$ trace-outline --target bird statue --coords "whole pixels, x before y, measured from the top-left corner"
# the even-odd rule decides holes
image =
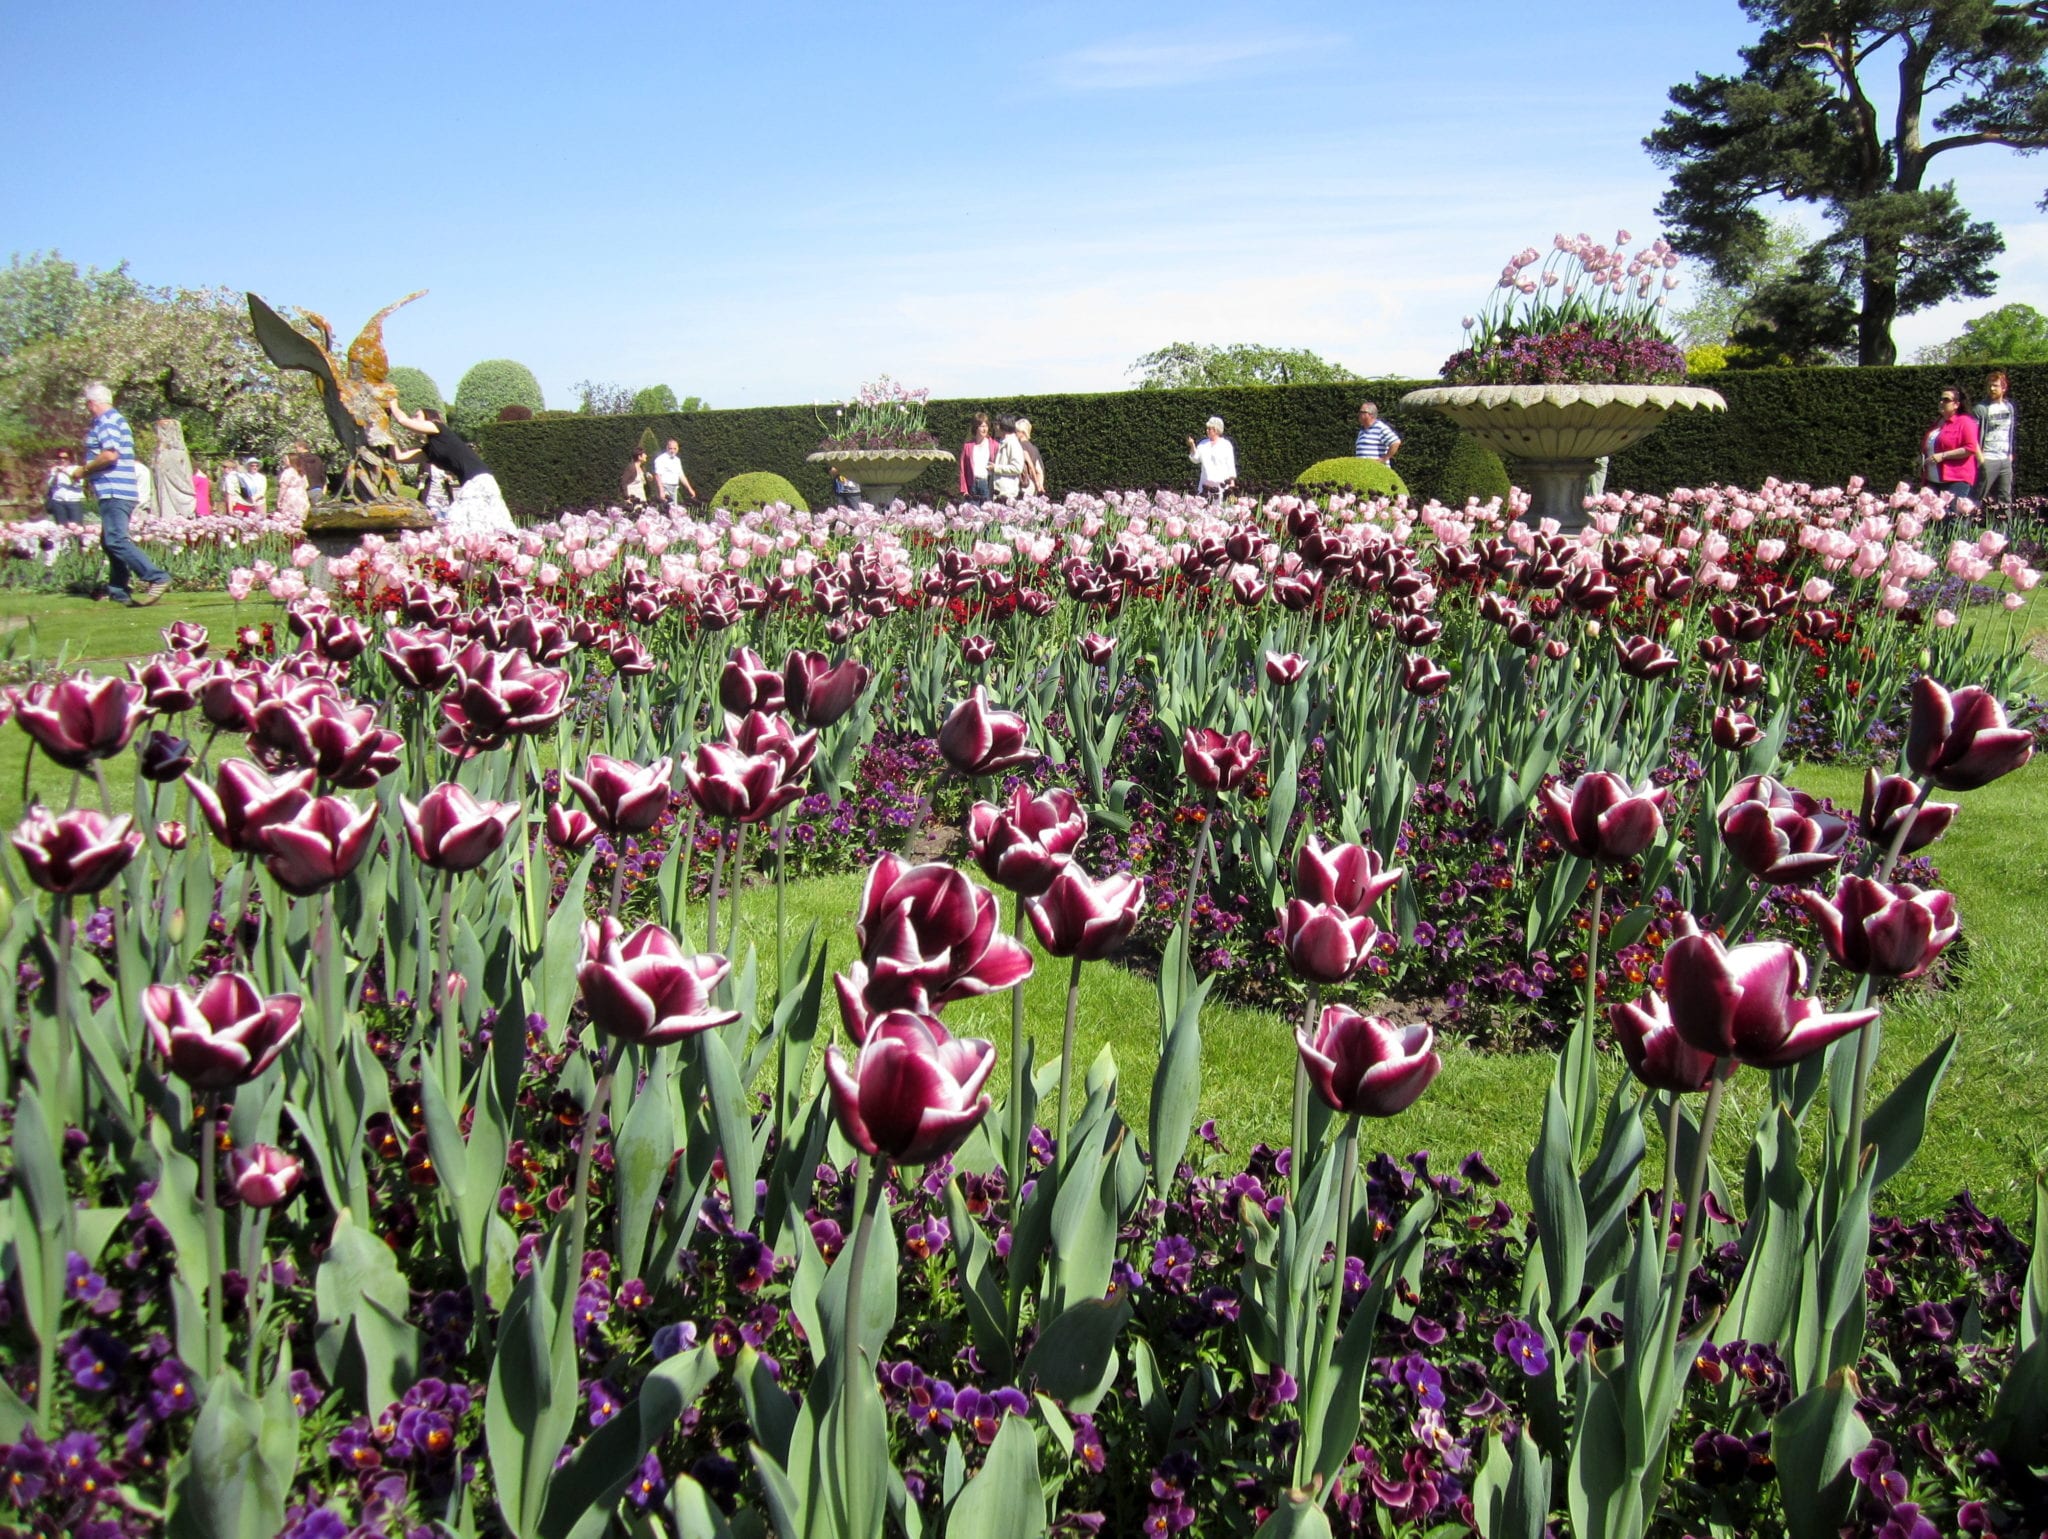
[[[334,329],[323,316],[303,309],[296,312],[318,333],[316,337],[293,325],[253,292],[247,296],[254,335],[268,357],[281,369],[308,372],[315,380],[325,412],[347,459],[338,500],[359,503],[387,503],[402,500],[402,480],[396,456],[400,443],[393,433],[391,411],[398,403],[396,388],[389,383],[389,364],[382,336],[383,322],[398,309],[423,296],[419,290],[377,312],[342,356],[334,353]]]

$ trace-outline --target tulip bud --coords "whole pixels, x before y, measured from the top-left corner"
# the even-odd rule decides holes
[[[1919,789],[1911,779],[1898,775],[1882,775],[1873,767],[1867,771],[1858,828],[1864,838],[1887,851],[1909,815],[1913,818],[1910,829],[1899,853],[1910,854],[1940,839],[1959,810],[1959,804],[1919,800]]]
[[[785,691],[782,675],[769,667],[763,659],[750,648],[739,648],[732,653],[721,674],[719,684],[719,698],[725,710],[734,715],[744,715],[752,711],[777,712],[784,707]]]
[[[1084,661],[1095,667],[1103,667],[1108,664],[1117,644],[1115,638],[1091,632],[1081,637],[1078,646]]]
[[[1442,1069],[1442,1061],[1433,1050],[1433,1032],[1425,1025],[1398,1027],[1383,1018],[1368,1016],[1340,1003],[1323,1008],[1314,1037],[1297,1027],[1297,1047],[1311,1083],[1319,1097],[1334,1111],[1364,1116],[1385,1117],[1397,1114],[1414,1103]]]
[[[955,707],[941,727],[937,740],[941,753],[956,771],[967,776],[991,775],[1035,761],[1039,756],[1026,746],[1028,727],[1022,715],[989,708],[985,688],[977,686],[967,700]]]
[[[156,783],[165,783],[178,779],[196,763],[196,755],[190,743],[161,730],[153,730],[145,740],[138,754],[138,768],[144,778]]]
[[[31,807],[12,840],[32,881],[46,891],[65,897],[88,895],[106,888],[133,860],[143,845],[143,835],[133,830],[133,817],[108,818],[96,810],[80,808],[57,816],[39,804]]]
[[[278,1206],[289,1200],[300,1184],[303,1174],[303,1164],[277,1148],[257,1143],[245,1151],[238,1150],[229,1158],[229,1175],[238,1199],[249,1208],[266,1209]]]
[[[2027,729],[2009,727],[2003,703],[1979,686],[1967,686],[1952,692],[1925,674],[1915,682],[1905,757],[1910,770],[1945,790],[1962,791],[1979,788],[2025,765],[2033,755],[2032,735]]]
[[[995,1063],[995,1050],[989,1041],[952,1038],[935,1017],[898,1009],[875,1018],[856,1062],[850,1066],[836,1043],[828,1048],[826,1070],[840,1126],[848,1141],[863,1152],[910,1164],[929,1164],[956,1150],[989,1111],[993,1101],[982,1089]]]
[[[1189,730],[1182,745],[1184,766],[1190,782],[1201,790],[1222,793],[1237,790],[1264,756],[1246,731],[1226,735],[1212,728],[1194,728]]]
[[[1025,899],[1026,912],[1043,948],[1053,957],[1100,960],[1116,948],[1132,931],[1145,906],[1144,882],[1128,873],[1115,873],[1093,880],[1071,863],[1057,875],[1043,895]]]

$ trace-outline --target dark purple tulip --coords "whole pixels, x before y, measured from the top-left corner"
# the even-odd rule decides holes
[[[731,654],[720,675],[718,690],[721,703],[726,711],[739,717],[754,711],[773,713],[782,710],[785,702],[785,687],[782,675],[773,669],[752,648],[738,648]]]
[[[545,605],[520,610],[506,627],[503,642],[504,648],[523,652],[535,662],[544,665],[556,662],[576,651],[578,644],[558,613]]]
[[[602,831],[597,823],[587,812],[558,802],[549,808],[544,822],[547,840],[558,849],[570,854],[578,853],[589,846]]]
[[[377,806],[359,809],[343,797],[327,796],[308,803],[291,819],[272,823],[261,832],[265,866],[285,890],[298,897],[315,895],[353,873],[376,842]]]
[[[1093,880],[1076,865],[1069,864],[1042,895],[1027,897],[1024,908],[1043,948],[1054,957],[1095,961],[1104,958],[1127,938],[1146,906],[1144,881],[1124,871]]]
[[[216,974],[195,999],[182,989],[153,983],[143,991],[143,1011],[155,1044],[171,1072],[196,1090],[220,1091],[251,1082],[269,1068],[299,1029],[303,1000],[292,994],[262,996],[251,978],[231,972]]]
[[[995,897],[955,868],[935,863],[912,866],[885,852],[872,867],[864,887],[856,929],[861,959],[848,973],[849,984],[871,1012],[906,1009],[926,1014],[948,1002],[1009,987],[1030,976],[1032,955],[1020,942],[1001,932]]]
[[[193,709],[197,703],[197,690],[211,674],[209,666],[182,659],[157,657],[144,664],[129,664],[130,678],[142,692],[144,704],[151,710],[163,715],[174,716]]]
[[[958,1149],[993,1104],[982,1088],[995,1064],[995,1047],[985,1040],[952,1038],[935,1018],[898,1009],[876,1017],[856,1062],[850,1067],[837,1043],[828,1048],[826,1069],[840,1126],[847,1139],[862,1152],[909,1164],[928,1164]]]
[[[1385,868],[1377,851],[1357,844],[1337,844],[1325,848],[1312,833],[1298,850],[1294,868],[1294,896],[1309,903],[1333,905],[1354,917],[1368,913],[1379,898],[1397,885],[1404,874],[1404,868]]]
[[[1709,671],[1711,684],[1721,693],[1736,699],[1748,698],[1762,692],[1768,677],[1759,665],[1739,657],[1731,657],[1711,664]]]
[[[1432,645],[1440,639],[1443,633],[1443,624],[1422,613],[1412,613],[1403,616],[1394,626],[1395,635],[1404,645],[1412,647],[1426,647]]]
[[[2002,702],[1978,685],[1952,691],[1924,675],[1915,681],[1905,757],[1909,769],[1944,790],[1963,791],[1978,788],[2026,765],[2034,752],[2031,732],[2009,726]]]
[[[1796,895],[1820,932],[1831,957],[1847,971],[1879,977],[1914,978],[1923,974],[1959,932],[1954,900],[1947,891],[1925,891],[1910,883],[1887,884],[1855,875],[1844,875],[1831,901],[1810,890]]]
[[[312,619],[307,630],[307,640],[322,657],[338,663],[348,663],[369,649],[370,637],[361,620],[353,616],[345,616],[327,612]]]
[[[1757,879],[1779,885],[1809,882],[1841,862],[1850,828],[1849,820],[1821,810],[1816,798],[1785,786],[1769,776],[1751,775],[1738,781],[1721,803],[1717,818],[1723,842],[1741,865]]]
[[[239,1202],[252,1209],[269,1209],[287,1202],[301,1183],[304,1168],[300,1161],[273,1146],[257,1143],[244,1150],[237,1150],[229,1156],[229,1176]]]
[[[623,677],[637,677],[651,675],[656,665],[652,655],[640,638],[631,634],[614,639],[607,651],[617,674]]]
[[[698,601],[697,618],[700,629],[708,633],[716,633],[737,624],[741,613],[736,597],[728,588],[720,584],[703,593]]]
[[[159,843],[166,849],[174,852],[185,848],[189,842],[189,832],[185,824],[178,820],[165,820],[158,823],[155,830],[155,835]]]
[[[995,642],[985,635],[976,634],[959,637],[959,647],[963,659],[968,665],[978,667],[987,663],[995,657],[996,647]]]
[[[683,769],[685,789],[705,816],[744,824],[762,821],[803,797],[802,785],[787,778],[784,758],[774,752],[747,753],[727,742],[709,740],[699,743],[691,761]]]
[[[652,827],[669,808],[673,760],[665,757],[646,767],[603,754],[592,754],[585,765],[585,778],[566,774],[562,779],[582,803],[598,826],[613,838],[641,833]]]
[[[458,657],[459,677],[454,689],[442,705],[443,716],[477,746],[495,746],[507,736],[542,732],[552,727],[567,710],[568,674],[535,666],[524,654],[491,652],[474,643]]]
[[[784,779],[799,780],[810,768],[816,755],[820,735],[815,730],[798,733],[785,717],[756,711],[739,720],[728,718],[726,741],[746,755],[771,754],[782,762]]]
[[[1072,792],[1057,787],[1034,798],[1020,785],[1004,807],[988,802],[976,802],[969,817],[969,840],[972,853],[985,874],[997,884],[1027,897],[1042,894],[1068,865],[1073,852],[1087,832],[1088,817]]]
[[[399,684],[416,692],[443,689],[456,675],[454,639],[445,631],[424,627],[409,629],[394,626],[387,634],[379,655]]]
[[[1668,949],[1662,967],[1665,995],[1673,1025],[1683,1041],[1699,1051],[1764,1069],[1788,1066],[1876,1019],[1877,1009],[1830,1014],[1817,1001],[1797,995],[1806,982],[1806,962],[1795,948],[1783,942],[1750,943],[1729,948],[1715,935],[1693,934],[1679,937]]]
[[[1617,634],[1614,642],[1622,671],[1629,676],[1644,681],[1652,681],[1674,672],[1682,665],[1679,656],[1647,637],[1625,637]]]
[[[1452,674],[1432,661],[1426,654],[1410,653],[1404,661],[1401,680],[1404,690],[1420,698],[1427,698],[1440,693],[1452,680]]]
[[[1609,1016],[1625,1061],[1636,1078],[1649,1088],[1681,1095],[1706,1090],[1716,1066],[1716,1058],[1691,1046],[1677,1033],[1665,1000],[1651,992],[1638,1001],[1611,1005]]]
[[[142,777],[156,783],[167,783],[183,776],[196,762],[196,754],[189,741],[158,729],[151,731],[138,751],[138,767]]]
[[[81,677],[33,687],[22,696],[13,718],[56,764],[77,771],[84,771],[96,760],[112,756],[124,749],[149,713],[139,687],[114,677],[95,679]]]
[[[266,700],[255,709],[252,724],[251,750],[273,770],[289,767],[311,767],[317,778],[347,789],[368,789],[397,769],[404,741],[398,733],[378,727],[374,706],[351,706],[325,694]]]
[[[1284,688],[1291,687],[1303,677],[1307,666],[1305,658],[1295,653],[1278,654],[1268,651],[1264,657],[1264,668],[1267,679],[1277,687]]]
[[[428,867],[455,874],[477,868],[503,844],[520,813],[515,803],[479,802],[465,787],[450,781],[429,790],[417,805],[401,796],[400,803],[410,843],[417,858]]]
[[[1866,771],[1864,795],[1858,825],[1863,837],[1887,851],[1919,798],[1919,787],[1907,776],[1883,775],[1874,767]],[[1900,853],[1911,854],[1941,838],[1959,810],[1959,804],[1928,801],[1919,805]]]
[[[193,798],[217,840],[236,853],[263,854],[263,831],[273,824],[293,818],[309,802],[313,771],[301,770],[273,777],[247,761],[231,760],[220,765],[213,789],[196,779],[188,779]]]
[[[577,972],[580,995],[595,1028],[612,1037],[644,1046],[659,1046],[738,1020],[740,1011],[717,1008],[712,999],[713,990],[731,969],[730,959],[717,954],[687,955],[670,931],[649,922],[622,940],[622,927],[616,919],[607,916],[584,925],[585,958]]]
[[[250,675],[224,663],[217,663],[213,672],[197,687],[200,711],[210,725],[222,731],[246,732],[259,700],[257,683]]]
[[[1378,927],[1370,914],[1353,915],[1334,903],[1311,903],[1296,897],[1281,912],[1279,926],[1282,945],[1291,968],[1300,977],[1313,983],[1334,984],[1348,981],[1363,966],[1378,937]]]
[[[1570,854],[1595,861],[1630,860],[1648,849],[1662,833],[1662,814],[1672,795],[1670,787],[1632,787],[1621,776],[1596,770],[1569,784],[1554,780],[1541,788],[1538,795],[1547,829],[1553,839]]]
[[[831,726],[848,713],[870,680],[870,669],[851,657],[832,667],[824,653],[792,650],[787,656],[782,679],[787,710],[803,726],[816,729]]]
[[[985,687],[977,686],[968,698],[955,707],[939,731],[937,742],[942,755],[955,770],[966,776],[990,775],[1030,763],[1040,757],[1026,746],[1028,728],[1024,717],[1017,713],[989,708]]]
[[[1083,660],[1091,666],[1099,668],[1108,665],[1117,645],[1116,638],[1091,632],[1082,636],[1077,644]]]
[[[1337,1112],[1376,1117],[1394,1116],[1413,1104],[1441,1071],[1442,1060],[1433,1050],[1433,1032],[1425,1025],[1398,1027],[1384,1019],[1363,1014],[1342,1003],[1324,1007],[1313,1039],[1301,1027],[1296,1030],[1297,1047],[1310,1081],[1325,1104]]]
[[[1238,789],[1263,757],[1263,751],[1254,744],[1249,732],[1243,731],[1228,735],[1211,728],[1191,728],[1187,733],[1182,745],[1184,767],[1191,783],[1201,790],[1223,793]]]
[[[1715,745],[1724,751],[1739,752],[1751,746],[1761,738],[1761,729],[1747,713],[1733,707],[1723,706],[1717,709],[1711,723],[1710,736]]]
[[[1755,642],[1767,636],[1774,622],[1773,616],[1745,603],[1736,602],[1710,606],[1707,616],[1717,634],[1730,642],[1740,644]]]
[[[40,804],[31,807],[12,840],[33,883],[46,891],[66,898],[101,891],[132,862],[143,846],[143,834],[134,830],[131,816],[110,819],[96,810],[78,809],[56,816]]]

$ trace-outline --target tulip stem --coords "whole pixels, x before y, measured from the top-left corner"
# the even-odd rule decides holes
[[[1203,820],[1189,874],[1187,893],[1184,902],[1182,926],[1186,933],[1191,967],[1195,944],[1193,924],[1196,898],[1206,857],[1214,852],[1210,825],[1215,811],[1205,803],[1203,810]]]
[[[1074,1054],[1082,957],[1077,954],[1072,961],[1066,1004],[1062,1045],[1056,1137],[1056,1149],[1060,1164],[1064,1167],[1067,1162],[1068,1105]]]
[[[1667,1092],[1667,1104],[1664,1119],[1665,1149],[1664,1170],[1659,1209],[1660,1239],[1669,1236],[1672,1201],[1676,1192],[1679,1157],[1679,1131],[1682,1124],[1682,1101],[1676,1092]]]
[[[623,922],[622,910],[623,904],[625,873],[625,858],[623,850],[615,842],[613,851],[614,863],[614,870],[611,886],[608,913]]]
[[[242,1212],[242,1270],[247,1283],[248,1342],[245,1363],[245,1380],[251,1395],[260,1396],[261,1360],[260,1338],[268,1291],[262,1262],[269,1218],[269,1209],[255,1209],[245,1205]]]
[[[580,1130],[573,1188],[570,1194],[571,1213],[569,1265],[581,1272],[588,1227],[588,1189],[597,1133],[596,1124],[600,1108],[609,1108],[615,1096],[615,1075],[624,1045],[623,1039],[612,1039],[605,1047],[601,1070]]]
[[[707,895],[707,951],[714,952],[718,951],[717,930],[719,892],[723,877],[726,858],[726,840],[730,830],[728,824],[721,823],[717,830],[718,841],[710,883]]]
[[[1355,1192],[1361,1119],[1356,1113],[1348,1115],[1337,1153],[1340,1162],[1340,1182],[1335,1224],[1333,1266],[1326,1306],[1319,1327],[1316,1355],[1307,1367],[1309,1385],[1303,1425],[1320,1425],[1335,1387],[1334,1355],[1340,1313],[1345,1291],[1349,1236]],[[1302,1451],[1312,1459],[1317,1451],[1302,1444]],[[1297,1466],[1297,1481],[1303,1481],[1307,1472]]]
[[[74,898],[67,894],[57,901],[57,1029],[55,1033],[57,1048],[56,1084],[49,1089],[60,1117],[69,1122],[73,1108],[70,1096],[71,1064],[75,1031],[73,1024],[72,999],[76,929]],[[81,1082],[77,1121],[82,1126],[85,1122],[84,1087]]]
[[[728,921],[727,955],[736,965],[741,929],[741,893],[744,883],[743,868],[741,862],[749,826],[743,823],[737,826],[732,853],[733,884],[731,888]]]
[[[774,831],[774,877],[776,892],[776,983],[779,991],[783,978],[786,919],[785,853],[788,834],[789,807],[778,810]]]
[[[1920,811],[1931,795],[1934,783],[1929,779],[1922,782],[1917,797],[1900,819],[1899,827],[1892,840],[1875,875],[1876,881],[1887,882],[1908,841]]]
[[[1299,1052],[1295,1056],[1295,1075],[1292,1106],[1289,1180],[1297,1195],[1303,1190],[1306,1176],[1308,1135],[1307,1126],[1309,1083],[1305,1058]],[[1320,1018],[1320,987],[1311,981],[1307,986],[1302,1031],[1311,1042],[1315,1040]]]
[[[1856,1030],[1856,1055],[1850,1100],[1847,1135],[1841,1151],[1842,1156],[1835,1202],[1837,1212],[1856,1176],[1861,1157],[1868,1087],[1877,1048],[1876,1021],[1870,1021]],[[1849,1009],[1855,1012],[1866,1007],[1872,985],[1870,974],[1860,976]]]
[[[217,1107],[210,1101],[201,1119],[199,1145],[201,1201],[205,1216],[208,1269],[207,1318],[207,1374],[209,1381],[219,1372],[222,1364],[225,1333],[224,1316],[224,1251],[221,1214],[217,1194],[218,1134]]]
[[[1029,1076],[1025,1059],[1025,1014],[1022,979],[1012,989],[1009,1111],[1011,1124],[1008,1169],[1006,1173],[1011,1200],[1013,1225],[1021,1200],[1028,1160],[1030,1121],[1028,1112]],[[1021,945],[1029,947],[1027,914],[1023,894],[1017,894],[1014,901],[1013,932]]]
[[[1661,1408],[1669,1402],[1669,1381],[1676,1368],[1675,1358],[1690,1278],[1697,1261],[1701,1214],[1715,1130],[1726,1089],[1735,1067],[1731,1059],[1721,1059],[1716,1065],[1703,1109],[1691,1177],[1688,1186],[1676,1269],[1666,1304],[1658,1355],[1652,1366],[1653,1386],[1648,1405]],[[1662,1468],[1662,1445],[1670,1424],[1666,1422],[1662,1430],[1651,1429],[1659,1444],[1650,1468]]]
[[[860,1156],[856,1161],[854,1204],[855,1227],[842,1315],[844,1342],[827,1345],[843,1347],[844,1356],[840,1362],[838,1392],[842,1470],[852,1470],[862,1455],[856,1446],[848,1386],[856,1372],[874,1373],[872,1365],[863,1370],[864,1280],[876,1204],[881,1184],[874,1180],[873,1166],[881,1157]],[[839,1533],[856,1532],[842,1511]],[[843,1505],[844,1486],[841,1482],[835,1505]]]
[[[1586,974],[1582,998],[1582,1014],[1579,1029],[1567,1046],[1565,1080],[1569,1093],[1569,1108],[1575,1151],[1581,1157],[1588,1153],[1593,1134],[1593,1119],[1598,1098],[1598,1072],[1595,1040],[1600,942],[1605,890],[1605,863],[1594,862],[1593,893],[1585,964]]]

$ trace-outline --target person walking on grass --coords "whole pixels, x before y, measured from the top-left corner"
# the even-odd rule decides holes
[[[690,499],[695,502],[697,494],[686,473],[679,455],[679,442],[671,437],[666,442],[664,450],[653,462],[653,470],[664,509],[673,511],[679,504],[679,489],[687,492]]]
[[[2004,371],[1994,371],[1986,380],[1987,399],[1972,408],[1971,413],[1979,428],[1980,474],[1977,490],[1977,501],[1987,507],[1994,502],[2008,506],[2013,499],[2016,450],[2017,408],[2008,398],[2009,380]]]
[[[1944,387],[1939,394],[1937,419],[1923,436],[1923,481],[1929,489],[1964,498],[1974,497],[1980,456],[1978,425],[1957,387]]]
[[[85,439],[85,461],[69,471],[73,481],[90,485],[99,505],[102,548],[109,561],[109,578],[100,595],[122,605],[154,605],[171,586],[171,575],[140,550],[131,537],[130,526],[141,493],[132,432],[123,415],[113,408],[111,391],[105,384],[94,382],[84,391],[84,406],[91,423]],[[142,588],[131,592],[131,578],[141,578]]]

